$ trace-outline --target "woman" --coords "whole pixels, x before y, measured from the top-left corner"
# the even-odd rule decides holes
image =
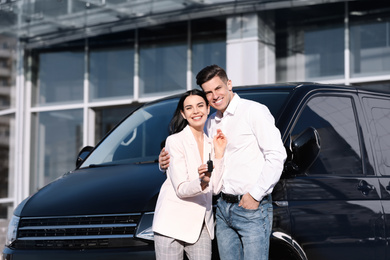
[[[223,156],[227,141],[221,130],[212,140],[207,137],[203,131],[210,109],[207,99],[203,91],[195,89],[185,92],[179,101],[170,125],[172,134],[167,138],[165,149],[170,153],[170,165],[167,171],[167,179],[162,185],[156,206],[153,225],[156,256],[157,260],[166,259],[175,259],[182,260],[184,251],[189,259],[211,259],[211,241],[214,237],[214,223],[212,209],[212,195],[218,193],[222,185]],[[214,171],[208,172],[207,162],[209,157],[213,159]]]

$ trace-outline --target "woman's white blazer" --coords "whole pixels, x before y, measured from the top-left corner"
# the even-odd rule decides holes
[[[204,157],[202,161],[196,141],[190,127],[186,126],[181,132],[169,136],[166,141],[166,149],[170,156],[170,165],[167,171],[167,179],[162,185],[156,206],[153,223],[153,231],[165,236],[171,237],[189,243],[195,243],[199,238],[204,222],[212,240],[214,237],[214,224],[212,204],[212,196],[220,191],[222,183],[223,159],[215,159],[212,140],[204,134]],[[202,191],[198,171],[199,166],[206,163],[209,157],[209,153],[211,153],[215,167],[212,173],[209,187]]]

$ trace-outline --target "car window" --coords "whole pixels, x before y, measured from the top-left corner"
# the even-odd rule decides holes
[[[371,133],[375,156],[379,168],[379,172],[383,175],[390,175],[390,101],[383,99],[368,98],[364,98],[363,101],[369,108],[368,114],[369,118],[369,125]]]
[[[240,92],[238,93],[241,98],[243,98],[255,101],[267,106],[274,118],[278,118],[279,115],[290,93],[289,91],[272,91],[269,90],[265,91],[250,91]]]
[[[310,100],[303,109],[292,131],[292,139],[309,127],[313,127],[319,132],[321,146],[320,153],[318,157],[306,174],[360,175],[363,174],[359,137],[357,127],[352,99],[348,97],[326,96],[317,96]]]
[[[177,105],[178,99],[172,99],[144,106],[136,111],[119,125],[114,131],[105,138],[80,167],[94,166],[123,163],[139,163],[152,162],[157,159],[161,149],[161,143],[165,141],[169,131],[169,123]]]

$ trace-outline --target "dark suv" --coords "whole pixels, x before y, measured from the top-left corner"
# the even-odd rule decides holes
[[[233,90],[241,96],[267,105],[274,116],[289,156],[286,162],[284,172],[273,193],[274,215],[270,254],[270,259],[329,259],[382,260],[390,258],[390,126],[390,94],[344,86],[323,85],[312,83],[285,84],[238,88]],[[151,228],[154,208],[161,184],[165,179],[165,174],[159,171],[157,162],[161,144],[168,135],[168,125],[178,100],[178,95],[144,105],[126,118],[94,148],[86,147],[80,153],[76,169],[56,180],[25,200],[16,208],[8,230],[7,243],[2,256],[6,260],[84,259],[154,259],[153,234]],[[219,258],[216,250],[213,258]]]

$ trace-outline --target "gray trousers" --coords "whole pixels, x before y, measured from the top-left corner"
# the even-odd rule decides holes
[[[156,258],[158,260],[183,260],[184,252],[185,252],[189,260],[211,260],[212,248],[212,243],[206,227],[204,224],[203,228],[198,241],[193,244],[191,244],[169,237],[164,236],[157,233],[154,234],[154,238]]]

